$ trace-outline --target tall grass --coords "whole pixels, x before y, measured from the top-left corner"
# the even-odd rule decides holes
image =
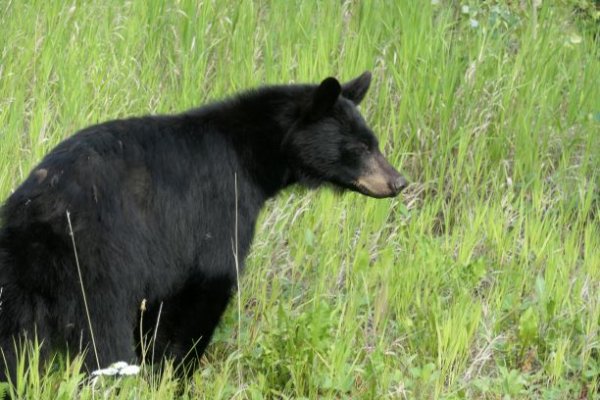
[[[64,2],[6,0],[0,3],[0,191],[4,199],[51,147],[80,128],[96,122],[133,115],[178,112],[256,85],[295,82],[317,82],[331,74],[346,80],[369,68],[375,80],[362,110],[380,138],[385,154],[413,181],[403,198],[379,201],[355,195],[291,188],[270,204],[262,215],[241,285],[241,322],[235,304],[229,309],[198,373],[178,386],[169,367],[160,377],[145,373],[140,377],[91,383],[81,374],[80,361],[40,375],[23,369],[13,395],[31,398],[158,398],[432,398],[597,398],[600,388],[600,202],[600,45],[568,9],[547,0],[538,9],[528,2],[334,1],[210,1],[130,2],[114,1]]]

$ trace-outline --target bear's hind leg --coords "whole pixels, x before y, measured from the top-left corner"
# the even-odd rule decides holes
[[[6,382],[9,378],[14,385],[17,377],[17,363],[25,356],[25,363],[32,356],[31,351],[39,351],[39,355],[34,356],[39,362],[39,367],[45,366],[45,362],[48,361],[52,345],[48,325],[50,312],[44,299],[35,295],[25,295],[15,286],[6,284],[3,288],[3,295],[0,313],[0,382]],[[30,367],[26,363],[26,368]]]
[[[0,337],[0,382],[8,382],[9,376],[14,385],[17,358],[16,356],[14,343],[11,337],[5,336],[7,337]]]

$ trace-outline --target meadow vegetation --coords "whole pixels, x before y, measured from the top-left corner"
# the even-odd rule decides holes
[[[377,200],[327,189],[314,192],[299,188],[288,189],[268,205],[259,222],[253,248],[240,283],[241,296],[230,307],[198,372],[189,380],[178,382],[170,366],[156,375],[145,365],[138,377],[91,381],[82,371],[80,361],[59,364],[45,373],[23,367],[16,387],[3,386],[16,397],[41,399],[98,398],[260,398],[555,399],[600,398],[600,31],[590,14],[577,11],[573,1],[271,1],[74,1],[0,1],[0,196],[3,200],[54,145],[80,128],[105,120],[151,113],[176,113],[260,84],[318,82],[331,74],[345,81],[368,69],[374,73],[373,85],[361,109],[381,141],[383,153],[413,182],[400,198]],[[37,352],[30,350],[27,355],[35,366]]]

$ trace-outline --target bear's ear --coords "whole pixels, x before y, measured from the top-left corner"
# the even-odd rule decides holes
[[[369,88],[371,81],[371,74],[368,70],[358,77],[342,85],[342,96],[353,102],[356,105],[361,104],[360,103],[364,98]]]
[[[334,77],[328,77],[322,81],[320,85],[317,88],[314,95],[311,112],[315,115],[319,115],[331,109],[337,100],[342,90],[339,82]]]

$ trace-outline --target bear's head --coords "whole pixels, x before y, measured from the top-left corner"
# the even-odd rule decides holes
[[[327,78],[311,90],[301,106],[300,117],[286,136],[283,144],[293,173],[299,181],[310,186],[314,186],[327,182],[339,187],[359,192],[368,196],[379,198],[396,196],[406,187],[407,181],[384,157],[380,151],[377,139],[357,109],[358,104],[362,101],[370,85],[371,75],[368,71],[358,77],[342,85],[334,77]]]

